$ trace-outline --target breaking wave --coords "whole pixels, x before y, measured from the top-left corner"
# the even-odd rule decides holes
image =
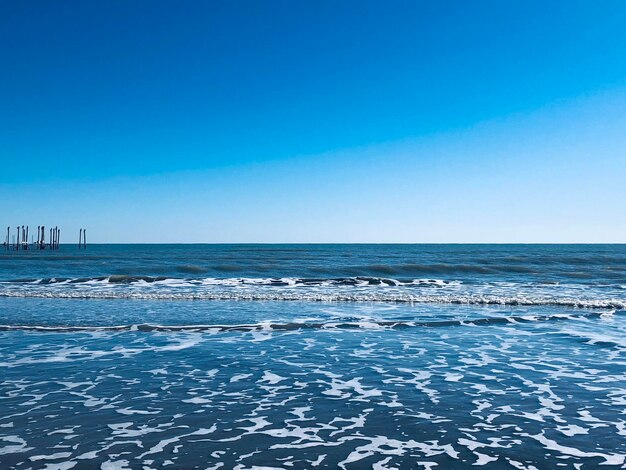
[[[400,292],[362,292],[358,293],[306,292],[248,292],[244,291],[226,292],[178,292],[112,291],[59,290],[34,291],[17,290],[15,291],[0,291],[0,297],[76,299],[100,299],[105,300],[122,299],[153,300],[193,300],[216,301],[296,301],[319,302],[379,302],[394,303],[486,305],[519,306],[556,306],[576,308],[626,309],[626,299],[581,299],[573,298],[510,296],[460,294],[456,295],[423,295]]]
[[[174,278],[162,276],[122,275],[75,278],[51,278],[29,279],[17,279],[0,282],[0,284],[27,284],[38,285],[61,284],[124,284],[143,283],[178,284],[185,283],[189,285],[221,285],[225,286],[248,285],[288,286],[423,286],[442,287],[448,285],[459,285],[461,281],[454,281],[434,279],[399,279],[365,276],[330,278],[294,278],[290,277],[274,278]],[[190,265],[180,267],[180,271],[191,272],[200,272],[201,268]]]
[[[510,306],[555,306],[575,308],[590,308],[626,309],[626,295],[622,285],[597,285],[563,284],[556,282],[496,282],[466,283],[456,280],[428,279],[400,279],[381,277],[309,278],[284,277],[280,278],[177,278],[129,275],[113,275],[100,277],[20,279],[0,282],[0,298],[103,299],[184,300],[215,301],[293,301],[316,302],[373,302],[431,304],[497,305]]]

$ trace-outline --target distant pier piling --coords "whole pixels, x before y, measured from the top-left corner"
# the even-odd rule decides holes
[[[60,250],[60,239],[61,229],[57,226],[49,229],[49,237],[46,242],[46,231],[43,225],[37,226],[37,237],[35,241],[34,235],[30,234],[30,230],[28,225],[17,225],[14,234],[11,233],[11,226],[7,227],[5,238],[1,245],[6,250],[12,250],[16,251],[33,249],[40,250]],[[86,229],[80,229],[79,248],[86,249]]]
[[[79,249],[86,249],[86,229],[82,229],[82,227],[79,231],[79,241],[78,245]]]

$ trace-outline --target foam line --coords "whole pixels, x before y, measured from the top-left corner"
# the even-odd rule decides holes
[[[286,331],[302,329],[360,329],[379,328],[400,329],[420,327],[434,328],[462,326],[482,326],[537,322],[556,321],[597,318],[608,313],[604,312],[586,312],[588,313],[545,315],[513,316],[493,317],[463,320],[419,321],[377,321],[373,320],[354,322],[302,322],[272,323],[221,325],[164,325],[142,324],[99,326],[83,326],[79,325],[57,326],[35,325],[0,325],[0,331],[8,331],[21,330],[26,331],[49,332],[132,331],[150,332],[155,331],[162,332],[175,331],[203,331],[222,332],[237,331],[241,332],[264,331]],[[610,312],[610,314],[624,314],[624,310]]]

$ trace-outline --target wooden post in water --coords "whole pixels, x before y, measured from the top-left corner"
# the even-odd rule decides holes
[[[28,249],[28,244],[29,236],[28,238],[29,232],[29,228],[30,227],[26,226],[26,230],[25,245],[25,249]]]
[[[17,231],[17,235],[16,250],[19,250],[20,240],[20,227],[18,226],[16,230]]]
[[[83,229],[83,248],[86,249],[86,229]]]
[[[7,227],[7,232],[6,245],[6,249],[9,250],[10,246],[10,227]]]

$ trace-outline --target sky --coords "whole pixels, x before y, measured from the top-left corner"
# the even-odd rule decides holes
[[[527,243],[626,243],[626,10],[624,1],[335,1],[59,1],[0,2],[0,226],[59,226],[68,243],[85,226],[91,242],[219,242]]]

